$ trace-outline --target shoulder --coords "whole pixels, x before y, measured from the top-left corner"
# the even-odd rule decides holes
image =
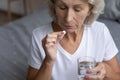
[[[46,24],[42,25],[37,28],[36,27],[33,31],[33,34],[38,33],[42,33],[48,31],[52,29],[51,23]]]
[[[46,34],[47,34],[53,31],[52,28],[51,23],[47,23],[49,24],[42,25],[39,27],[33,30],[32,35],[33,37],[42,39],[42,38],[46,36]]]
[[[35,35],[40,34],[38,35],[48,34],[48,33],[53,31],[52,28],[51,23],[46,24],[42,25],[37,28],[33,30],[33,35]]]
[[[102,26],[106,25],[102,22],[98,21],[94,21],[92,24],[93,25],[97,25],[99,26],[104,25]]]
[[[101,33],[99,32],[104,33],[105,31],[109,31],[108,30],[107,26],[103,23],[98,21],[94,21],[91,25],[88,25],[88,28],[91,30],[96,33]]]
[[[93,22],[93,24],[91,26],[92,28],[97,29],[103,29],[107,27],[104,23],[97,21]]]
[[[101,39],[99,40],[104,39],[107,37],[105,36],[111,35],[109,30],[105,24],[101,22],[96,21],[91,25],[89,25],[85,28],[88,28],[86,30],[89,34],[90,35],[97,39]]]

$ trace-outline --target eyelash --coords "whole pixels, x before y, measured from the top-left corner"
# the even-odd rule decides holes
[[[81,10],[82,9],[77,10],[79,9],[73,9],[77,12],[80,12]]]
[[[58,7],[62,10],[66,10],[68,8],[66,7]],[[74,11],[79,12],[82,10],[80,9],[74,9]]]
[[[68,9],[65,7],[58,7],[62,10]]]

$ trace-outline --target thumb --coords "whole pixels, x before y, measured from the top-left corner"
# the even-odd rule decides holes
[[[102,68],[101,69],[101,64],[99,63],[97,63],[95,67],[87,71],[91,73],[94,72],[99,72]]]
[[[62,39],[66,33],[66,31],[60,31],[60,32],[57,37],[58,41],[62,40]]]

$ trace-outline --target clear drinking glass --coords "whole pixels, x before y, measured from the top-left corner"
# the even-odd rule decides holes
[[[85,75],[95,75],[95,73],[88,74],[87,71],[87,70],[91,69],[95,67],[96,63],[94,58],[89,56],[83,56],[85,57],[81,57],[77,59],[78,65],[78,80],[84,80]]]

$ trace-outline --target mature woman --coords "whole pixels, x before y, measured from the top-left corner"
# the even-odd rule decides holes
[[[77,80],[77,58],[81,57],[82,56],[91,56],[95,58],[96,62],[98,62],[98,63],[95,68],[91,69],[87,71],[89,73],[96,72],[96,75],[86,75],[83,79],[90,80],[104,80],[102,79],[109,80],[120,80],[120,71],[116,55],[118,52],[118,50],[111,36],[109,31],[106,26],[102,23],[95,21],[104,8],[104,1],[102,0],[51,0],[50,3],[50,8],[51,14],[53,17],[53,22],[42,26],[41,27],[34,30],[33,33],[32,41],[31,56],[29,62],[30,67],[29,68],[27,80]],[[63,31],[63,30],[67,32],[63,32]]]

